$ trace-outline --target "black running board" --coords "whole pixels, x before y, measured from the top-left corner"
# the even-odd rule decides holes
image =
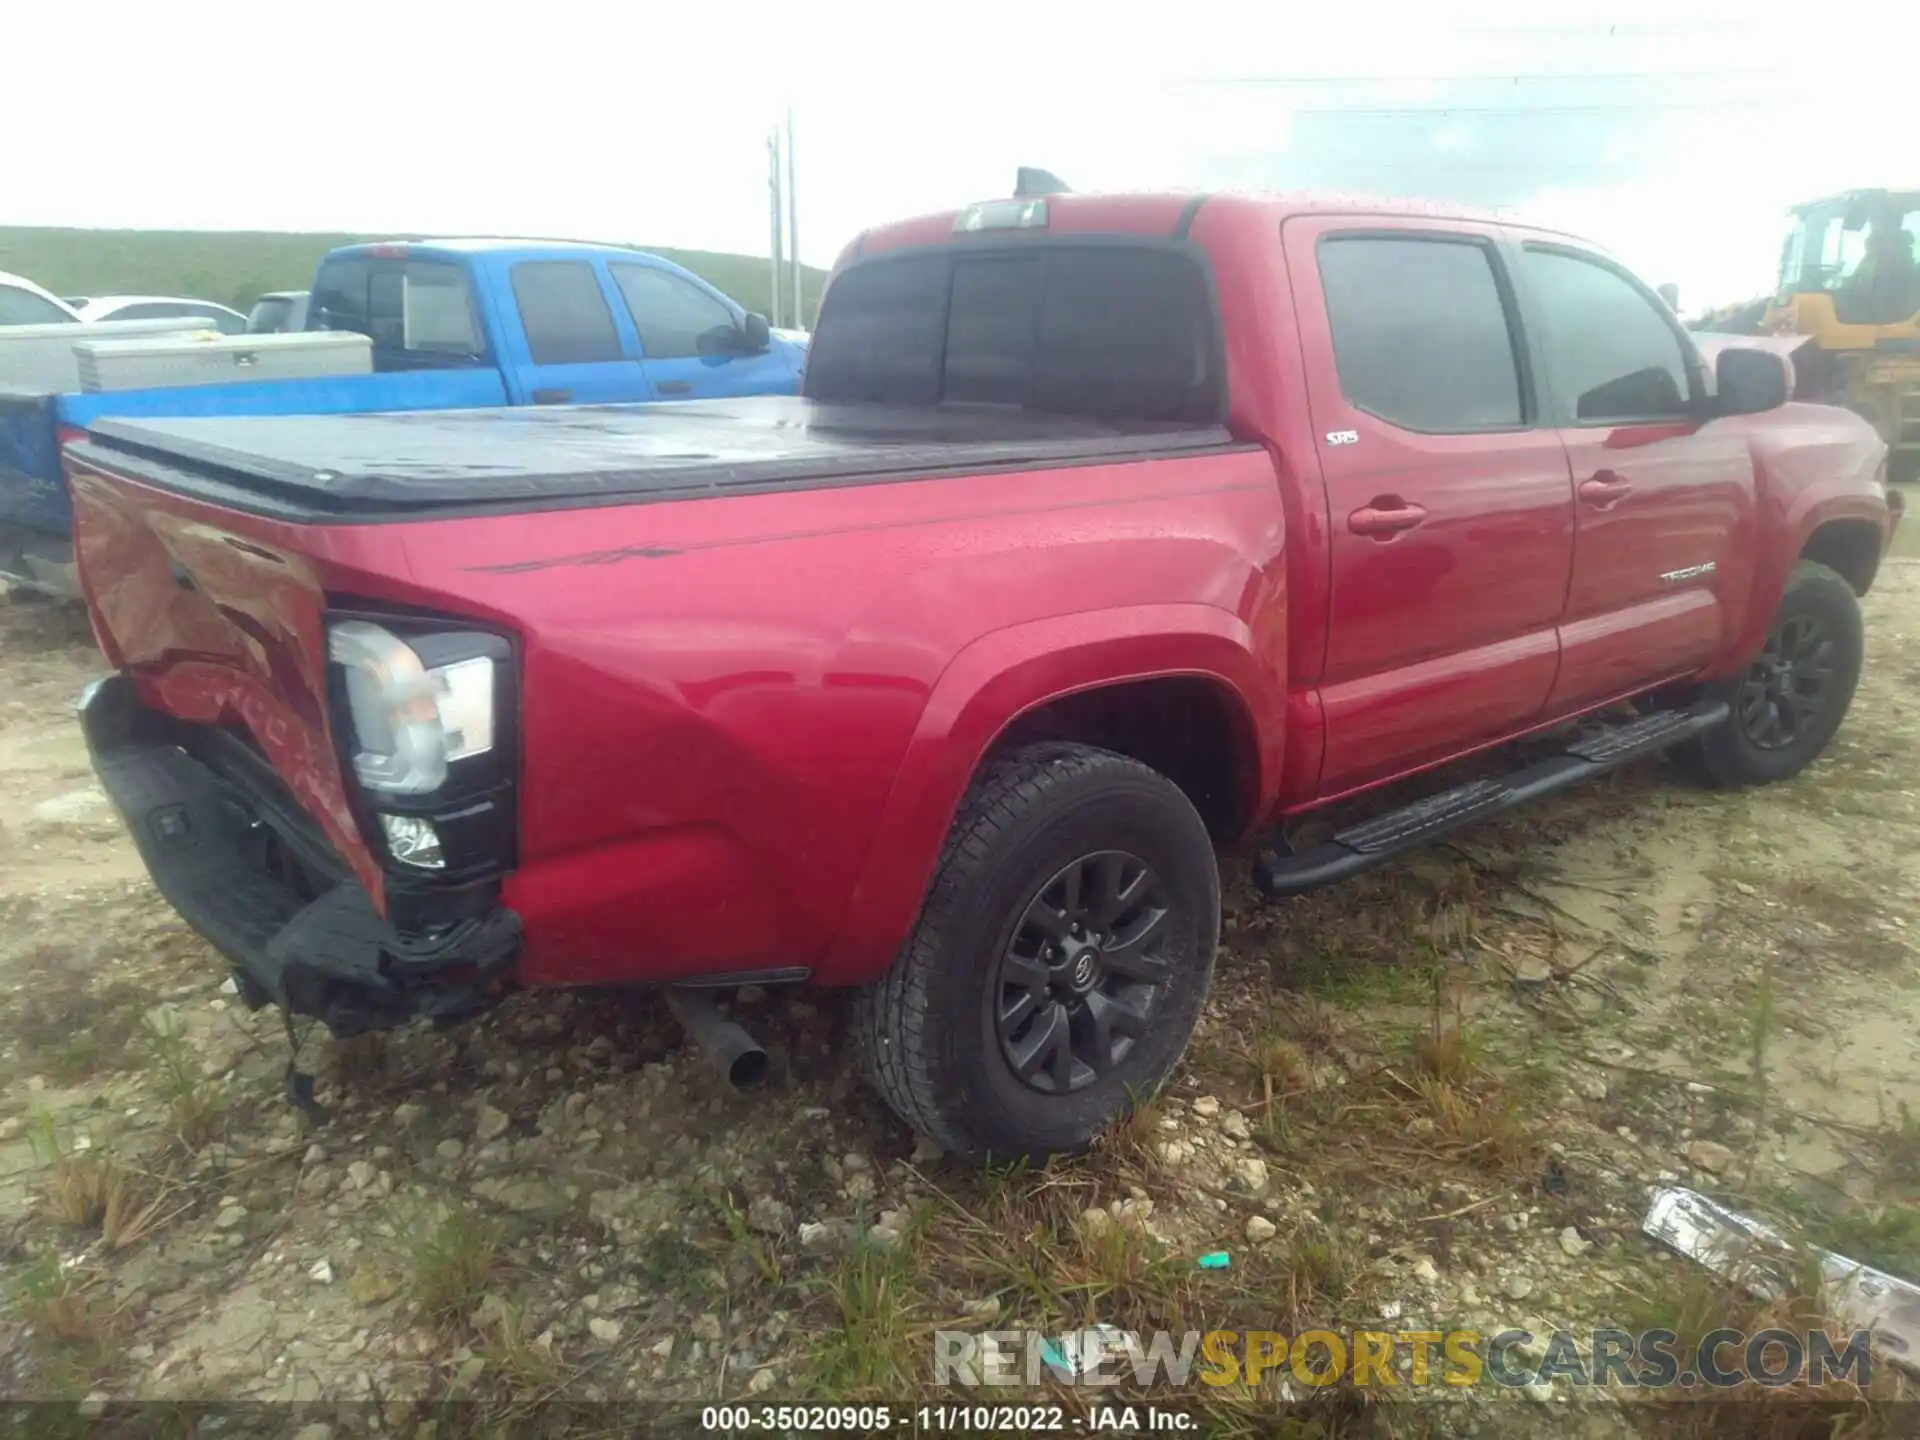
[[[1656,712],[1584,737],[1561,752],[1503,777],[1477,780],[1348,827],[1321,844],[1298,854],[1260,853],[1253,866],[1254,882],[1268,899],[1291,895],[1334,883],[1487,816],[1508,811],[1720,726],[1728,718],[1729,708],[1724,702],[1702,702],[1687,709]]]

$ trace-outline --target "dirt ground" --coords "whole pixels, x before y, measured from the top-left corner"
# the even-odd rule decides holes
[[[931,1331],[1116,1324],[1145,1328],[1467,1325],[1488,1331],[1733,1313],[1743,1304],[1637,1233],[1651,1185],[1687,1182],[1859,1258],[1920,1277],[1920,559],[1891,559],[1867,604],[1869,663],[1852,716],[1826,759],[1796,783],[1728,796],[1693,790],[1658,760],[1352,883],[1275,910],[1256,903],[1234,858],[1220,975],[1192,1055],[1166,1091],[1093,1155],[1038,1172],[975,1173],[921,1148],[861,1085],[841,1051],[842,1004],[832,995],[744,995],[739,1011],[773,1049],[782,1077],[759,1095],[727,1093],[646,995],[522,994],[476,1023],[306,1048],[333,1121],[311,1129],[280,1095],[287,1043],[273,1012],[247,1013],[216,958],[160,901],[88,770],[71,703],[100,663],[79,614],[46,604],[0,603],[0,1396],[63,1401],[82,1422],[111,1399],[301,1402],[305,1439],[381,1426],[423,1437],[509,1419],[555,1432],[610,1429],[608,1415],[570,1402],[641,1401],[656,1419],[724,1399],[903,1399],[931,1394]],[[1217,1433],[1280,1433],[1282,1401],[1298,1434],[1530,1433],[1550,1406],[1558,1428],[1622,1434],[1655,1422],[1632,1405],[1547,1386],[1413,1404],[1390,1392],[1223,1392],[1200,1397]],[[1227,1269],[1196,1270],[1197,1255],[1229,1251]]]

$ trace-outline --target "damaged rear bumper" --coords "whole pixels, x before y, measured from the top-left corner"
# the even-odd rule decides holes
[[[435,895],[409,895],[402,924],[375,914],[370,898],[271,769],[243,739],[217,727],[189,725],[143,707],[126,677],[116,675],[89,688],[79,708],[98,779],[127,825],[157,887],[181,917],[232,962],[245,999],[256,1008],[267,1003],[322,1020],[339,1038],[392,1027],[419,1015],[448,1021],[484,1010],[508,988],[520,946],[520,923],[490,887],[467,887]]]

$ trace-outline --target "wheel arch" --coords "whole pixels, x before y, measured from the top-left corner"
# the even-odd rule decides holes
[[[1204,716],[1208,736],[1230,738],[1231,761],[1188,757],[1187,783],[1204,792],[1194,803],[1217,835],[1242,832],[1272,805],[1282,756],[1283,656],[1256,654],[1248,627],[1232,612],[1206,605],[1180,604],[1119,608],[1030,622],[984,636],[958,653],[936,684],[905,755],[833,945],[815,977],[827,984],[861,984],[883,971],[914,922],[948,830],[980,765],[1005,745],[1043,738],[1099,743],[1089,736],[1103,732],[1108,747],[1154,765],[1140,750],[1155,752],[1151,723],[1140,711]]]
[[[1886,541],[1887,502],[1864,493],[1819,498],[1809,497],[1803,506],[1782,516],[1760,564],[1756,567],[1744,614],[1731,644],[1703,679],[1720,679],[1742,670],[1761,649],[1796,564],[1805,559],[1826,565],[1844,578],[1857,595],[1865,595],[1875,579]]]
[[[1884,531],[1880,524],[1861,516],[1838,516],[1821,522],[1808,534],[1800,547],[1797,559],[1817,562],[1841,575],[1859,596],[1866,596],[1876,577],[1882,555]]]

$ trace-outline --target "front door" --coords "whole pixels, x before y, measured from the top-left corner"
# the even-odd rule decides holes
[[[797,382],[785,358],[769,350],[742,355],[735,346],[745,315],[718,294],[675,270],[639,262],[615,261],[607,266],[638,334],[644,367],[656,397],[662,400],[719,398],[794,391]]]
[[[1668,307],[1629,274],[1604,258],[1556,241],[1525,239],[1518,248],[1524,310],[1539,335],[1544,399],[1566,446],[1573,474],[1576,524],[1572,578],[1562,629],[1562,662],[1548,710],[1565,714],[1699,667],[1721,650],[1729,609],[1722,596],[1743,595],[1749,572],[1738,545],[1753,534],[1754,476],[1748,444],[1740,426],[1704,423],[1704,372]]]
[[[1284,234],[1304,353],[1335,360],[1308,366],[1309,398],[1328,508],[1331,560],[1327,653],[1321,688],[1327,742],[1318,794],[1326,797],[1521,730],[1540,713],[1555,679],[1557,632],[1573,555],[1572,487],[1565,452],[1553,428],[1536,411],[1512,288],[1497,230],[1490,226],[1435,231],[1418,221],[1306,217],[1287,222]]]

